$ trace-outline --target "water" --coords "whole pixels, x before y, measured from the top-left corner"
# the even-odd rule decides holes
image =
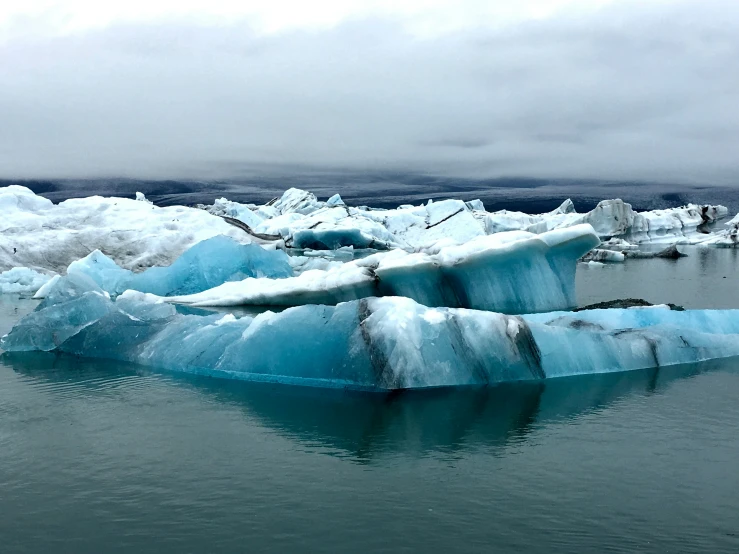
[[[734,553],[739,551],[739,474],[736,470],[739,453],[739,360],[639,372],[553,380],[541,384],[511,385],[484,390],[440,391],[383,397],[216,380],[148,371],[132,365],[35,353],[0,357],[0,533],[3,553],[28,552],[367,552],[669,552]],[[735,251],[712,251],[676,261],[640,260],[600,269],[578,268],[578,284],[581,303],[629,295],[697,307],[737,307]],[[35,305],[32,301],[0,297],[0,333]]]
[[[606,264],[601,267],[591,267],[579,263],[576,278],[576,287],[579,306],[621,298],[642,298],[653,303],[675,303],[691,309],[706,309],[739,308],[739,294],[736,289],[739,276],[739,249],[721,249],[680,246],[679,250],[689,256],[677,260],[657,259],[629,260],[621,264]]]

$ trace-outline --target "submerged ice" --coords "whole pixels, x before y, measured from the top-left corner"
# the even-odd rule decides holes
[[[739,310],[672,311],[667,308],[632,308],[515,316],[475,310],[425,307],[410,299],[397,297],[370,298],[328,306],[305,306],[238,318],[230,314],[186,315],[153,296],[131,290],[113,300],[84,275],[65,276],[38,308],[19,322],[0,344],[7,351],[43,350],[128,361],[164,369],[231,378],[327,387],[343,387],[385,391],[425,387],[476,385],[658,367],[739,355]]]

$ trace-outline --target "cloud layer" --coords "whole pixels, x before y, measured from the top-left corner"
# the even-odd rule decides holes
[[[566,11],[552,16],[498,25],[464,23],[444,32],[430,33],[400,17],[378,14],[350,18],[332,26],[293,28],[264,34],[248,19],[199,23],[186,19],[117,24],[64,34],[8,34],[0,47],[0,177],[82,177],[107,176],[199,178],[241,176],[254,172],[297,172],[310,169],[403,170],[467,177],[524,176],[623,179],[739,184],[739,4],[732,0],[646,4],[617,3],[592,11]]]

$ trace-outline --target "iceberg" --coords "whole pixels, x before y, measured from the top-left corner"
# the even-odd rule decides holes
[[[398,249],[321,269],[308,270],[295,277],[282,279],[250,278],[237,282],[230,282],[197,294],[169,297],[169,301],[198,307],[250,305],[267,306],[292,306],[306,304],[334,304],[371,296],[405,296],[427,306],[459,307],[510,313],[540,312],[573,307],[576,302],[574,290],[576,263],[579,258],[600,242],[589,225],[581,225],[537,235],[520,231],[478,237],[460,246],[444,246],[436,254],[410,253]]]
[[[51,276],[26,267],[15,267],[11,269],[0,273],[0,294],[34,294],[53,277]]]
[[[18,266],[61,273],[73,262],[99,250],[120,267],[137,273],[147,268],[170,265],[189,248],[202,241],[221,234],[244,244],[254,243],[280,249],[288,248],[331,251],[343,248],[382,250],[401,249],[410,253],[436,254],[444,247],[459,245],[501,232],[520,231],[537,234],[589,224],[605,242],[604,249],[622,249],[620,244],[627,240],[632,248],[648,242],[703,244],[707,246],[733,246],[737,244],[736,224],[728,230],[709,233],[707,227],[728,214],[724,206],[691,205],[681,208],[636,212],[622,200],[605,200],[589,213],[578,214],[569,199],[553,212],[534,215],[508,211],[486,212],[482,201],[440,200],[416,206],[404,205],[394,209],[376,209],[363,206],[347,206],[338,194],[319,202],[312,193],[293,188],[264,205],[242,204],[221,198],[212,205],[198,208],[181,206],[158,207],[138,193],[136,199],[93,197],[72,199],[56,204],[21,186],[0,187],[0,207],[4,211],[0,227],[0,272]]]
[[[468,202],[452,199],[426,203],[419,206],[401,206],[395,209],[380,209],[346,206],[337,194],[326,202],[319,202],[312,193],[292,188],[267,205],[241,204],[223,199],[202,208],[214,214],[239,219],[256,235],[281,238],[289,248],[333,249],[350,245],[356,248],[399,248],[412,252],[427,252],[438,247],[437,243],[462,244],[480,236],[509,231],[540,233],[582,224],[590,224],[601,238],[627,240],[633,244],[652,243],[701,243],[710,238],[704,228],[729,214],[726,207],[690,204],[684,207],[640,212],[634,211],[631,205],[619,199],[601,201],[592,211],[582,214],[577,213],[571,200],[566,200],[556,210],[543,214],[530,214],[505,210],[487,212],[479,200]]]
[[[281,251],[267,250],[256,244],[241,244],[228,237],[217,236],[198,243],[187,250],[168,267],[152,267],[140,273],[134,273],[121,267],[97,249],[81,260],[73,262],[67,269],[67,275],[80,274],[89,277],[103,290],[117,296],[128,289],[164,296],[191,294],[203,291],[224,283],[249,278],[264,278],[279,279],[293,276],[293,270],[285,253]]]
[[[51,295],[0,340],[2,349],[15,352],[39,350],[127,361],[158,368],[218,377],[311,386],[381,391],[458,386],[482,386],[511,381],[531,381],[574,375],[656,368],[739,355],[739,310],[672,311],[667,307],[611,309],[512,316],[498,313],[454,308],[430,308],[403,297],[366,298],[331,306],[313,305],[237,318],[231,314],[184,314],[155,296],[129,290],[113,301],[92,280],[82,275],[63,277]]]
[[[226,235],[242,243],[263,242],[226,222],[221,218],[199,209],[180,206],[158,207],[146,201],[122,198],[105,198],[97,196],[72,199],[56,204],[21,186],[0,187],[0,205],[3,215],[0,225],[0,270],[21,267],[41,268],[58,273],[63,272],[69,264],[97,250],[104,252],[118,265],[129,270],[137,271],[154,266],[169,265],[186,250],[198,242],[219,235]]]

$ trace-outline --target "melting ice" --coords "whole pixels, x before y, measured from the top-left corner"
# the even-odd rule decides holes
[[[91,357],[123,360],[164,369],[224,377],[315,386],[357,388],[381,391],[444,386],[476,385],[658,367],[739,355],[739,310],[673,311],[666,307],[599,310],[517,316],[474,310],[425,307],[406,297],[365,298],[332,306],[304,306],[237,319],[231,314],[185,315],[150,294],[128,291],[113,301],[85,275],[65,276],[38,308],[19,322],[0,344],[7,351],[46,350]]]

